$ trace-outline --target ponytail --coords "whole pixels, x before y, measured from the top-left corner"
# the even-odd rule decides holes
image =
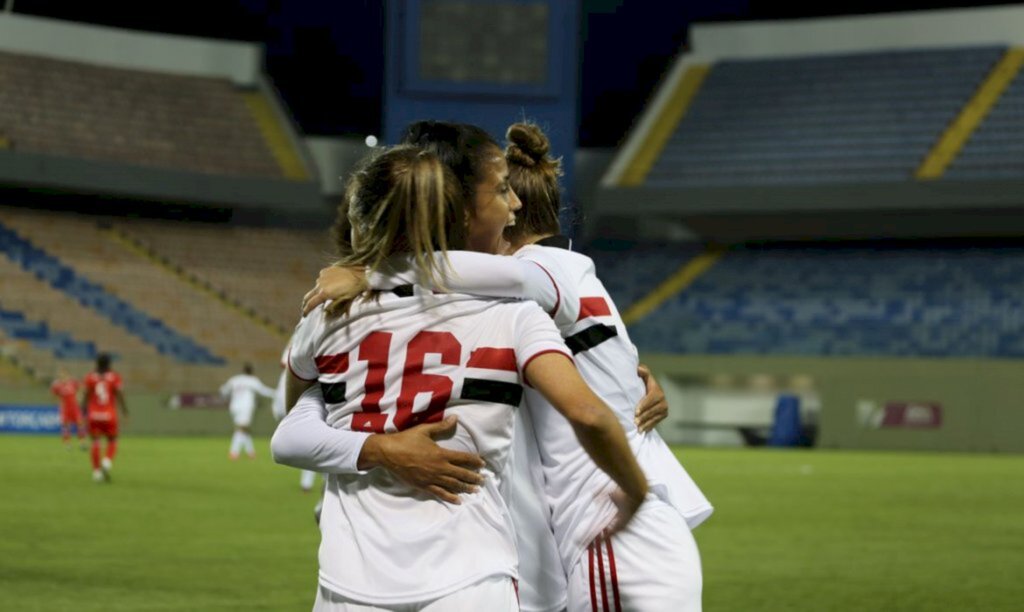
[[[449,249],[463,249],[465,241],[465,210],[457,181],[435,154],[414,146],[399,146],[384,150],[368,158],[352,176],[346,188],[345,200],[338,208],[335,237],[340,256],[337,266],[362,266],[371,271],[379,268],[389,256],[399,253],[412,254],[418,272],[427,282],[440,287],[438,263],[433,255],[437,250],[446,256]],[[333,306],[331,311],[348,310],[350,301]],[[352,239],[340,231],[350,228]]]

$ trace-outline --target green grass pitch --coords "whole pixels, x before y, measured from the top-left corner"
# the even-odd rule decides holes
[[[1024,457],[860,452],[684,449],[680,456],[716,506],[715,515],[695,532],[703,556],[705,611],[800,610],[812,611],[1019,610],[1024,603]],[[227,461],[228,438],[123,438],[111,485],[93,484],[86,452],[64,450],[55,438],[7,436],[0,438],[0,609],[23,611],[276,611],[309,610],[314,596],[318,535],[311,516],[315,498],[298,491],[298,472],[271,464],[265,440],[258,441],[260,456],[254,461]]]

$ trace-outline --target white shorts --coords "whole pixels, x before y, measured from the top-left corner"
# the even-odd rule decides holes
[[[229,410],[232,417],[235,427],[248,427],[251,425],[255,408],[251,407],[249,408],[233,408]]]
[[[392,605],[377,605],[357,602],[320,586],[313,608],[313,612],[367,612],[376,611],[399,612],[519,612],[518,598],[514,581],[509,576],[493,576],[449,595],[428,602]]]
[[[702,576],[698,549],[684,518],[677,510],[660,500],[648,498],[627,528],[610,537],[598,536],[568,574],[568,612],[697,612],[701,610]]]

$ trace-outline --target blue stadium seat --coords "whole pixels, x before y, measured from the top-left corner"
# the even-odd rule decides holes
[[[205,364],[224,364],[225,360],[213,354],[209,350],[106,291],[100,286],[79,275],[71,268],[25,239],[4,225],[0,223],[0,251],[27,271],[59,290],[66,292],[84,306],[93,309],[149,344],[155,346],[159,352],[182,362]]]
[[[761,60],[723,61],[715,64],[690,107],[647,176],[645,184],[657,187],[686,187],[879,182],[910,181],[921,160],[1005,52],[1006,46],[883,52]],[[1024,119],[1024,105],[1006,101],[1007,114]]]
[[[650,352],[704,354],[851,355],[1023,358],[1024,352],[1024,288],[1018,280],[1024,276],[1024,248],[871,248],[860,246],[748,248],[731,251],[689,287],[630,328],[631,339],[642,349]],[[617,261],[606,252],[590,253],[598,263],[598,272],[623,310],[654,287],[660,280],[644,280],[639,268],[642,257],[657,263],[662,278],[691,256],[695,249],[661,245],[661,254],[621,255]]]

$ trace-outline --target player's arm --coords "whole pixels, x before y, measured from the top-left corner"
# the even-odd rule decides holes
[[[581,445],[598,466],[620,487],[623,497],[615,500],[619,507],[619,516],[615,529],[620,528],[626,524],[640,507],[647,492],[647,480],[629,446],[622,428],[612,411],[598,398],[584,381],[568,356],[560,352],[546,352],[528,361],[524,373],[528,381],[570,422]]]
[[[80,407],[83,417],[84,418],[88,418],[88,404],[90,389],[88,385],[84,385],[81,392],[80,401]]]
[[[646,393],[636,408],[634,421],[639,431],[645,433],[652,430],[658,424],[668,416],[668,403],[664,392],[660,385],[646,365],[640,364],[638,368],[638,375],[645,384]]]
[[[430,289],[490,297],[526,299],[536,302],[547,312],[555,311],[561,301],[560,291],[551,275],[538,263],[509,257],[464,251],[449,251],[446,258],[443,254],[434,254],[440,273],[437,284]],[[411,265],[407,268],[392,268],[368,272],[358,268],[327,267],[321,270],[316,285],[303,299],[303,314],[307,313],[319,304],[329,300],[346,300],[360,294],[368,288],[383,290],[392,289],[401,285],[423,283],[429,279],[420,279]]]
[[[122,414],[127,418],[129,414],[124,396],[120,388],[119,387],[114,390],[116,400],[120,409]]]
[[[286,380],[285,401],[285,410],[286,414],[291,411],[305,391],[311,387],[317,382],[316,379],[309,380],[301,378],[290,372]]]
[[[350,474],[379,467],[386,469],[407,484],[436,496],[445,501],[458,504],[460,493],[474,492],[483,479],[478,472],[484,465],[481,457],[440,447],[434,440],[449,435],[456,426],[455,417],[450,417],[440,423],[420,425],[394,434],[374,434],[337,429],[326,424],[326,409],[319,387],[310,387],[281,422],[271,439],[271,451],[276,463],[323,473]]]
[[[266,398],[273,399],[275,393],[275,389],[270,388],[264,384],[260,381],[255,391],[260,395]]]

